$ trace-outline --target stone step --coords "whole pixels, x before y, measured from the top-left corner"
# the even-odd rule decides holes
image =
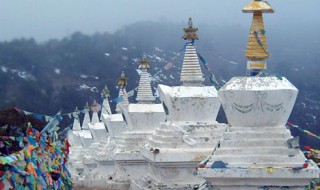
[[[137,180],[133,180],[129,189],[130,190],[151,190],[160,189],[156,187],[156,184],[160,183],[157,181],[159,180],[157,180],[153,178],[148,175],[144,175],[146,176],[143,176],[139,179]]]
[[[105,144],[100,143],[98,146],[98,148],[102,148],[106,146]]]
[[[100,142],[100,144],[104,144],[108,143],[109,139],[110,138],[103,138]]]
[[[258,147],[262,148],[267,147],[271,147],[284,148],[288,147],[287,141],[282,139],[271,139],[273,140],[267,139],[252,139],[246,140],[248,139],[230,140],[225,140],[225,139],[220,142],[220,147],[223,148],[239,148]]]
[[[122,142],[118,142],[116,146],[118,147],[119,146],[123,147],[130,146],[137,146],[140,144],[137,142],[128,142],[124,141]]]
[[[126,138],[122,138],[118,140],[118,143],[136,143],[143,142],[147,140],[146,138],[134,138],[128,137],[130,138],[124,137]]]
[[[159,128],[155,129],[154,135],[155,134],[157,134],[165,136],[172,136],[175,131],[174,130],[164,129]]]
[[[279,155],[239,155],[216,155],[212,158],[216,161],[223,161],[224,163],[228,163],[227,167],[228,166],[237,166],[254,165],[267,166],[272,165],[290,167],[296,167],[301,166],[305,163],[305,159],[303,155],[298,154],[298,155],[292,157]]]
[[[116,149],[127,150],[131,149],[129,150],[134,149],[138,149],[138,146],[134,145],[130,145],[126,144],[122,145],[124,144],[117,144],[115,148]]]
[[[149,141],[149,145],[152,147],[157,148],[169,147],[173,147],[172,148],[178,144],[180,143],[172,142],[165,142],[159,141],[152,139],[150,139]]]
[[[227,155],[231,156],[236,155],[251,155],[255,154],[268,155],[296,155],[300,153],[300,150],[298,149],[279,148],[277,147],[262,147],[264,148],[256,147],[253,147],[249,148],[219,148],[216,152],[215,150],[214,155]]]
[[[152,135],[150,139],[153,140],[154,140],[162,142],[174,142],[178,140],[178,139],[182,139],[182,135],[181,137],[176,137],[178,138],[171,136],[164,136],[155,134],[153,135]]]
[[[266,132],[267,135],[270,131],[271,132],[275,131],[280,133],[283,132],[290,132],[285,126],[281,127],[238,127],[233,126],[229,127],[229,132],[248,132],[252,131],[253,132]]]
[[[283,132],[271,131],[267,133],[258,131],[259,132],[254,132],[252,131],[248,132],[244,131],[241,131],[237,132],[226,132],[224,135],[224,139],[232,140],[233,139],[252,139],[256,138],[267,139],[289,139],[292,137],[290,133],[286,132]]]

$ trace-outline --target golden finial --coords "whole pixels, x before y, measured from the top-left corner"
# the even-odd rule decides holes
[[[199,38],[197,34],[196,33],[198,30],[198,28],[193,28],[193,24],[191,16],[188,21],[188,28],[185,28],[183,29],[185,33],[183,37],[181,37],[185,40],[192,40],[192,41],[196,39],[199,40]]]
[[[261,11],[263,13],[274,13],[274,11],[270,4],[268,2],[260,0],[253,0],[253,1],[249,3],[249,4],[244,7],[242,11],[245,13],[254,13],[256,11]]]
[[[101,109],[101,105],[96,102],[96,100],[94,100],[94,101],[90,108],[92,112],[99,112]]]
[[[253,17],[251,26],[250,31],[248,43],[247,45],[246,56],[248,60],[247,69],[250,70],[257,70],[254,72],[258,72],[263,69],[266,69],[266,64],[264,60],[268,58],[269,54],[267,48],[267,42],[265,33],[264,24],[262,13],[273,13],[274,11],[272,7],[266,2],[261,0],[254,0],[244,7],[242,11],[245,13],[253,13]]]
[[[144,54],[140,62],[139,68],[144,69],[150,69],[150,62],[146,59],[146,55]]]
[[[121,75],[119,79],[118,86],[123,87],[127,86],[127,78],[126,78],[123,70],[121,73]]]
[[[90,111],[90,107],[87,101],[85,107],[84,105],[84,110],[85,112],[89,112]]]
[[[106,84],[105,86],[101,93],[101,97],[104,99],[108,99],[106,98],[110,97],[110,92]]]
[[[80,112],[77,106],[72,114],[73,117],[77,119],[79,119],[79,116]]]

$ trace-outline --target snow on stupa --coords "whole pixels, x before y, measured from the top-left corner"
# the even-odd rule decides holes
[[[291,136],[290,132],[285,126],[292,110],[297,96],[298,91],[296,87],[289,82],[286,78],[282,78],[270,76],[264,77],[256,76],[265,66],[264,61],[269,55],[266,49],[266,41],[262,16],[262,12],[273,12],[272,7],[264,1],[254,0],[243,9],[243,12],[253,12],[253,19],[246,53],[248,60],[248,68],[252,76],[242,77],[234,77],[219,90],[219,95],[229,123],[229,128],[219,146],[210,157],[199,164],[198,174],[207,180],[207,189],[304,189],[310,184],[310,180],[319,176],[319,168],[311,161],[306,160],[303,154],[299,148],[299,143],[293,143],[296,139]]]
[[[133,180],[130,186],[130,190],[147,189],[192,189],[204,181],[204,180],[194,175],[196,165],[202,160],[210,155],[221,138],[226,128],[226,124],[221,124],[216,121],[216,117],[221,104],[218,97],[217,90],[212,86],[202,86],[204,80],[202,72],[200,67],[197,53],[194,47],[194,40],[199,38],[196,33],[197,29],[192,28],[192,21],[190,17],[189,22],[189,28],[185,29],[184,39],[188,40],[181,73],[182,86],[171,87],[163,85],[158,85],[158,89],[161,101],[167,113],[167,122],[162,122],[141,150],[142,155],[148,160],[150,169],[148,174],[137,180]]]

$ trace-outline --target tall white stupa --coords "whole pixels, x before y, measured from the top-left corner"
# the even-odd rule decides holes
[[[253,13],[253,19],[246,54],[248,60],[247,67],[249,76],[245,77],[234,77],[219,90],[219,96],[229,124],[229,128],[220,142],[220,146],[215,150],[212,156],[205,160],[199,165],[198,174],[207,180],[206,188],[211,189],[246,189],[304,189],[310,184],[310,180],[319,176],[319,168],[311,161],[307,161],[297,145],[291,143],[292,137],[289,130],[285,126],[289,116],[293,108],[298,92],[297,88],[284,77],[259,76],[266,68],[266,64],[264,60],[269,56],[267,49],[265,33],[262,13],[274,12],[272,8],[266,1],[255,0],[244,7],[243,12]]]
[[[196,48],[194,46],[194,40],[199,38],[196,33],[198,29],[193,27],[191,18],[189,19],[188,28],[184,28],[185,34],[183,38],[188,41],[186,47],[180,78],[182,86],[171,87],[164,85],[158,85],[158,89],[161,101],[167,113],[167,122],[162,122],[141,150],[142,155],[149,161],[149,174],[145,175],[138,180],[132,180],[130,190],[147,189],[192,189],[205,181],[194,175],[196,166],[199,162],[210,155],[221,138],[226,128],[226,124],[221,124],[216,121],[216,117],[221,104],[218,97],[217,90],[212,86],[203,86],[204,78],[201,69]]]
[[[153,94],[150,81],[150,75],[148,71],[149,68],[150,70],[150,64],[145,55],[144,55],[141,61],[140,62],[139,69],[141,69],[140,79],[139,84],[137,91],[137,95],[136,100],[139,104],[153,104],[156,98]]]
[[[152,92],[150,82],[150,75],[147,70],[150,68],[149,62],[144,56],[140,62],[139,67],[142,71],[140,78],[136,100],[138,103],[134,104],[130,103],[126,109],[120,106],[129,130],[123,132],[117,141],[113,152],[113,156],[115,163],[115,171],[113,176],[108,182],[110,187],[114,189],[119,189],[128,188],[130,184],[130,180],[139,178],[148,171],[148,163],[140,152],[140,147],[146,143],[148,138],[156,128],[160,126],[160,122],[164,122],[166,118],[165,112],[162,105],[154,103],[155,98]]]

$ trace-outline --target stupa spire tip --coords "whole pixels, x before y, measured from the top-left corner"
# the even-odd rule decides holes
[[[269,57],[267,46],[267,42],[264,25],[263,17],[263,13],[273,13],[273,8],[266,1],[260,0],[253,0],[243,8],[243,13],[253,13],[253,17],[246,51],[246,56],[248,60],[247,65],[247,69],[249,73],[250,70],[250,75],[254,76],[261,72],[261,71],[266,69],[266,64],[265,60]]]
[[[143,54],[142,59],[141,58],[139,68],[144,69],[150,69],[150,63],[148,59],[146,58],[146,54]]]
[[[189,17],[188,24],[188,28],[185,28],[183,29],[185,33],[183,37],[181,37],[185,40],[191,40],[189,41],[199,40],[199,38],[196,32],[198,31],[198,28],[194,28],[193,26],[193,22],[191,17]]]
[[[118,86],[123,87],[127,86],[127,77],[126,79],[124,71],[122,71],[118,82]]]

